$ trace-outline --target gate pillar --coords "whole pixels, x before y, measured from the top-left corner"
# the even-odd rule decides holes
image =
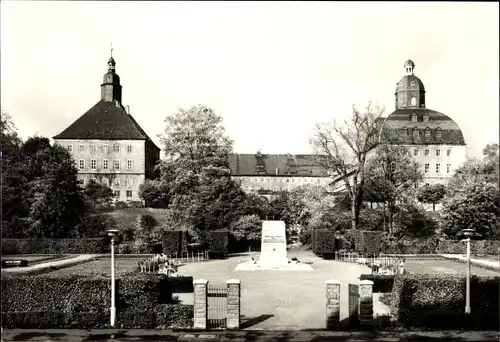
[[[328,280],[324,283],[326,283],[326,328],[329,330],[339,330],[340,316],[340,281],[336,280]]]
[[[207,290],[208,281],[203,279],[198,279],[193,281],[194,291],[194,320],[193,329],[199,329],[206,330],[207,328],[208,309]]]
[[[365,328],[370,328],[373,324],[373,286],[374,282],[369,280],[361,280],[359,283],[359,295],[360,299],[359,314],[359,321],[361,326]]]
[[[235,279],[231,279],[226,281],[227,287],[227,318],[226,325],[227,329],[240,329],[240,319],[241,305],[240,300],[241,288],[241,284],[240,280]]]

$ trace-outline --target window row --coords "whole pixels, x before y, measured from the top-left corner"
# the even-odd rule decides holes
[[[431,139],[432,137],[432,130],[428,127],[424,129],[424,138],[427,139]],[[421,135],[421,131],[419,128],[415,127],[412,131],[414,133],[412,133],[415,138],[419,139]],[[438,128],[435,129],[435,138],[438,139],[442,139],[442,129],[438,127]],[[401,127],[401,134],[406,137],[409,133],[409,129],[407,127],[403,127],[402,129]]]
[[[100,145],[99,148],[101,152],[106,153],[110,150],[108,145]],[[112,151],[116,153],[120,153],[120,144],[114,144],[112,147]],[[97,152],[98,148],[95,144],[89,146],[89,151],[95,153],[93,152]],[[85,147],[86,145],[82,144],[78,145],[78,152],[85,152]],[[132,153],[132,145],[127,145],[125,150],[129,153]],[[73,152],[73,146],[74,145],[70,144],[66,146],[69,152]]]
[[[312,183],[316,183],[320,184],[321,180],[320,178],[309,178],[287,177],[241,177],[239,178],[246,181],[263,182],[293,182]]]
[[[90,164],[89,166],[90,170],[97,170],[97,166],[98,166],[97,160],[93,159],[90,160]],[[104,170],[108,170],[110,166],[108,161],[109,160],[105,159],[101,161],[101,168]],[[113,170],[120,170],[121,168],[121,161],[119,160],[113,160]],[[86,162],[83,158],[78,161],[78,166],[79,170],[85,170],[86,164],[85,166]],[[127,160],[126,163],[126,169],[128,170],[132,170],[133,166],[133,160]]]
[[[435,156],[441,156],[441,151],[440,149],[436,149],[435,152]],[[419,156],[420,154],[420,150],[416,149],[414,149],[414,156]],[[427,156],[431,155],[430,154],[430,150],[429,149],[425,149],[424,151],[424,155]],[[447,149],[446,151],[446,155],[449,156],[451,155],[451,149]]]
[[[430,165],[431,164],[428,163],[424,164],[424,173],[428,174],[429,172],[430,174]],[[441,164],[437,163],[436,165],[435,163],[435,173],[441,173]],[[446,167],[446,173],[450,173],[451,171],[451,164],[447,164]]]
[[[117,190],[113,191],[113,193],[114,197],[118,199],[120,197],[121,193],[121,191],[120,190]],[[132,192],[133,194],[132,190],[126,190],[126,197],[127,199],[131,199],[132,197]]]
[[[248,187],[247,189],[250,191],[287,191],[291,190],[293,188],[285,187],[258,187],[252,188],[254,187]]]
[[[120,178],[114,178],[112,184],[110,184],[109,179],[105,177],[103,177],[100,183],[106,186],[119,187],[120,185]],[[125,182],[125,185],[131,187],[129,186],[133,186],[134,182],[134,178],[127,178]],[[87,186],[85,178],[80,178],[78,179],[78,183],[82,186]],[[91,181],[93,181],[97,182],[97,180],[95,179],[91,179]]]

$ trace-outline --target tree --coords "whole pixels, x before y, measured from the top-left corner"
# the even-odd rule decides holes
[[[421,202],[431,204],[433,205],[433,211],[435,211],[435,204],[440,202],[444,198],[446,190],[444,184],[435,184],[431,185],[425,185],[419,189],[417,200]]]
[[[339,176],[342,180],[349,195],[351,202],[352,228],[357,229],[359,222],[359,214],[362,203],[365,178],[365,163],[367,158],[367,154],[375,148],[379,142],[378,138],[380,119],[384,111],[382,107],[374,106],[370,102],[362,113],[354,105],[351,116],[341,124],[337,122],[320,124],[316,124],[314,137],[311,142],[317,153],[326,158],[319,158],[319,160],[331,173]]]
[[[374,156],[369,161],[366,174],[367,180],[366,184],[367,192],[371,199],[384,204],[384,209],[387,213],[388,223],[388,229],[390,233],[394,233],[394,222],[393,217],[397,203],[401,203],[411,197],[415,188],[422,179],[423,176],[416,161],[410,156],[406,147],[398,144],[394,141],[389,141],[385,140],[378,147]]]
[[[499,144],[493,143],[485,146],[483,150],[483,159],[485,163],[485,173],[489,175],[489,181],[498,183],[499,179],[500,172],[499,148]]]
[[[467,228],[474,228],[484,238],[497,238],[499,234],[499,220],[498,216],[499,208],[498,183],[491,176],[491,170],[487,162],[474,159],[469,159],[457,170],[447,186],[446,193],[442,203],[443,207],[440,213],[443,231],[446,234],[451,237],[457,237],[461,230]]]
[[[257,241],[261,239],[262,223],[261,219],[256,215],[246,215],[241,217],[236,221],[235,221],[230,225],[230,229],[231,233],[237,241],[247,240],[245,241]]]
[[[139,186],[139,197],[145,201],[147,207],[160,208],[167,208],[170,202],[170,191],[166,182],[159,180],[146,180]]]
[[[83,190],[84,199],[87,204],[91,209],[95,209],[95,208],[109,205],[111,203],[113,196],[113,192],[110,187],[100,183],[98,183],[94,180],[91,180],[88,184]]]

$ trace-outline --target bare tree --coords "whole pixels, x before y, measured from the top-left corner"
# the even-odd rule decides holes
[[[384,112],[384,108],[373,104],[370,101],[362,113],[353,105],[353,110],[350,116],[341,123],[336,121],[316,124],[314,136],[311,141],[317,155],[319,163],[323,165],[331,174],[336,175],[343,181],[350,198],[351,204],[352,228],[357,229],[359,221],[359,215],[363,198],[363,191],[365,179],[365,165],[368,153],[374,149],[379,143],[379,134],[382,122],[381,118]]]

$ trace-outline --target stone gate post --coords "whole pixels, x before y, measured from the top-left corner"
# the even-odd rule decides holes
[[[227,321],[226,325],[227,329],[240,329],[240,315],[241,307],[240,298],[241,288],[241,284],[240,280],[235,279],[231,279],[226,281],[227,287]]]
[[[326,328],[329,330],[339,330],[340,318],[340,281],[336,280],[328,280],[324,283],[326,283]]]
[[[373,324],[373,286],[374,282],[369,280],[359,280],[359,320],[360,326],[366,328],[370,328]]]
[[[193,281],[194,291],[194,321],[193,328],[198,329],[207,330],[208,310],[208,300],[207,295],[208,285],[208,281],[203,279],[198,279]]]

